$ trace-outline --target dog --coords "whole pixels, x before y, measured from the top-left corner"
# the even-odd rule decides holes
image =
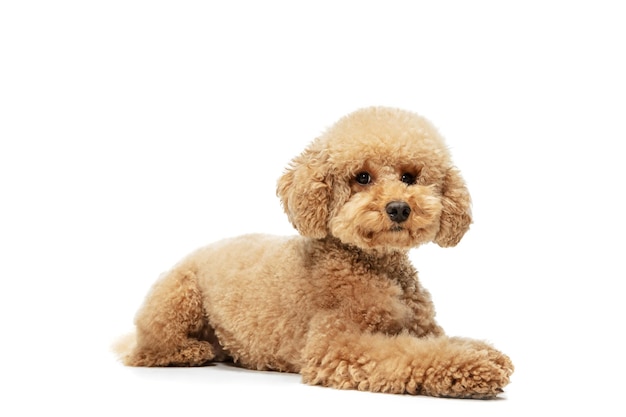
[[[470,195],[458,169],[454,166],[444,140],[429,121],[413,112],[387,107],[362,108],[340,119],[293,159],[278,181],[277,192],[287,217],[299,233],[291,238],[254,234],[223,240],[195,251],[162,276],[153,286],[135,318],[136,331],[130,343],[117,347],[123,363],[130,366],[201,366],[216,362],[231,362],[250,369],[300,373],[305,383],[341,389],[464,398],[492,398],[504,390],[514,369],[510,358],[483,341],[447,336],[437,323],[430,294],[421,285],[407,251],[431,241],[444,248],[456,245],[472,223]]]

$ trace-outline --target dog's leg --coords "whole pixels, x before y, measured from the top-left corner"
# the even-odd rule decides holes
[[[498,394],[509,381],[513,366],[508,357],[485,343],[479,341],[441,336],[437,337],[417,338],[405,333],[393,336],[376,333],[361,333],[356,327],[352,328],[343,324],[338,320],[323,320],[310,331],[304,354],[305,364],[301,372],[305,383],[345,389],[355,389],[379,392],[419,394],[446,397],[471,398],[491,398]]]
[[[136,328],[136,344],[128,356],[124,357],[124,364],[132,366],[198,366],[214,359],[217,350],[209,341],[208,335],[212,333],[208,325],[202,303],[202,299],[195,274],[191,271],[174,269],[162,278],[155,284],[138,313],[135,320]]]

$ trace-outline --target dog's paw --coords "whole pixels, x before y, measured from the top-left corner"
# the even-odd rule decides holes
[[[200,366],[205,365],[211,361],[214,357],[214,351],[210,343],[203,341],[188,340],[182,345],[163,350],[146,348],[136,348],[128,357],[125,362],[127,365],[145,367],[179,366],[183,367],[190,366]]]
[[[503,391],[504,387],[509,383],[509,379],[514,369],[511,360],[504,354],[484,343],[475,341],[463,341],[450,357],[444,358],[426,371],[425,380],[423,386],[424,392],[430,395],[444,397],[485,399],[492,398]]]

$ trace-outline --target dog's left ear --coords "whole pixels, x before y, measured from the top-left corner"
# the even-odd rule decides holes
[[[325,238],[328,233],[328,226],[329,204],[331,196],[331,187],[325,154],[322,150],[317,150],[312,147],[307,149],[298,157],[294,158],[287,170],[278,181],[277,194],[281,200],[285,212],[293,225],[301,235],[314,238]]]
[[[440,247],[449,247],[454,246],[458,243],[469,228],[472,221],[471,210],[471,201],[470,196],[464,181],[456,168],[450,168],[445,175],[442,190],[442,205],[443,207],[440,219],[440,228],[434,240]]]

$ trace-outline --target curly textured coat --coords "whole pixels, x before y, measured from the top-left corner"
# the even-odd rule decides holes
[[[136,317],[136,335],[131,344],[118,348],[125,364],[135,366],[194,366],[216,361],[232,361],[248,368],[302,373],[305,383],[380,392],[473,398],[495,397],[507,383],[514,367],[508,357],[487,344],[476,340],[447,337],[437,322],[429,293],[422,287],[407,255],[409,249],[431,241],[444,247],[456,245],[471,224],[470,195],[439,134],[430,123],[418,115],[397,109],[377,107],[360,110],[342,118],[296,158],[278,182],[278,193],[286,213],[301,236],[287,237],[249,235],[217,242],[191,254],[156,282]]]

